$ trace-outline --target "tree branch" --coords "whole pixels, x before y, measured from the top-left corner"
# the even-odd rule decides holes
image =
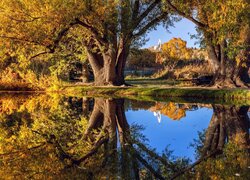
[[[50,53],[46,51],[43,52],[39,53],[31,57],[30,56],[30,60],[31,60],[39,56]]]
[[[131,29],[135,29],[141,22],[144,18],[148,16],[148,15],[156,6],[158,4],[162,1],[160,0],[156,0],[151,4],[150,4],[148,8],[141,14],[135,22],[134,27]]]
[[[10,16],[5,16],[14,21],[21,22],[29,23],[30,22],[34,22],[36,20],[42,18],[40,17],[32,17],[32,19],[28,20],[21,19],[17,19]]]
[[[56,48],[57,48],[59,44],[62,39],[67,33],[70,29],[72,26],[73,28],[73,26],[78,24],[78,22],[74,21],[72,22],[68,25],[69,26],[65,28],[60,31],[55,39],[54,38],[53,44],[51,44],[45,47],[50,51],[47,51],[41,52],[31,57],[30,60],[35,58],[41,55],[47,54],[54,53]]]
[[[86,23],[82,21],[77,18],[76,20],[77,24],[78,24],[85,28],[89,31],[90,31],[94,38],[98,41],[103,45],[107,43],[106,42],[102,37],[101,38],[99,32],[93,27]]]
[[[5,156],[11,155],[19,153],[23,153],[28,151],[32,151],[31,150],[39,148],[45,145],[47,143],[43,142],[45,143],[42,143],[39,145],[25,149],[12,152],[4,153],[5,154],[0,154],[0,157]]]
[[[166,0],[166,2],[173,11],[177,13],[181,16],[185,17],[185,18],[190,20],[191,21],[199,27],[201,28],[205,28],[208,26],[205,24],[200,22],[187,14],[181,11],[175,6],[169,1],[171,0]]]
[[[140,162],[154,175],[157,179],[164,180],[165,178],[156,171],[155,171],[151,165],[144,159],[141,157],[139,153],[138,153],[134,150],[133,154],[136,156],[134,157],[140,161],[138,162]]]
[[[52,47],[51,45],[47,47],[50,49],[50,53],[54,53],[54,52],[56,48],[59,44],[61,40],[67,33],[72,26],[73,28],[73,26],[78,24],[78,22],[77,21],[71,22],[68,27],[65,28],[60,31],[57,36],[55,40],[54,41]]]
[[[214,151],[207,155],[203,157],[202,157],[199,159],[194,163],[190,166],[184,169],[177,173],[171,178],[170,178],[171,180],[175,179],[186,172],[192,169],[197,165],[206,160],[212,156],[222,151],[221,149],[215,149]]]
[[[94,146],[89,152],[90,153],[88,153],[84,156],[78,160],[74,160],[74,163],[78,165],[82,162],[84,161],[96,153],[103,143],[104,144],[106,141],[107,143],[109,139],[104,137],[105,138],[102,138],[96,142]]]
[[[149,28],[150,28],[161,21],[164,17],[166,17],[167,14],[169,14],[165,12],[163,13],[151,21],[142,28],[140,29],[142,30],[138,30],[140,31],[132,36],[136,37],[140,36],[147,32]]]
[[[159,161],[166,167],[171,167],[173,164],[167,161],[167,160],[160,156],[156,153],[154,151],[150,150],[143,144],[139,142],[135,142],[136,145],[141,149],[146,152],[149,156],[154,158],[155,159]]]
[[[135,20],[137,17],[139,13],[140,1],[141,0],[135,0],[133,9],[132,20]]]

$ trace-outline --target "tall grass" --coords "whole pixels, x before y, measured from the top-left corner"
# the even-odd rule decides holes
[[[206,75],[211,75],[212,73],[212,68],[209,63],[205,60],[180,60],[178,61],[170,61],[166,63],[163,70],[156,73],[152,76],[153,78],[160,79],[193,79]]]

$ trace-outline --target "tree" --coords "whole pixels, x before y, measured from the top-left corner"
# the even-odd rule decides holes
[[[189,60],[192,56],[192,49],[188,48],[187,47],[187,42],[183,40],[180,38],[174,38],[170,40],[162,45],[161,51],[157,53],[156,58],[156,62],[164,65],[165,66],[165,70],[168,70],[169,77],[171,74],[173,74],[173,72],[177,65],[180,60]]]
[[[186,60],[190,59],[192,55],[192,50],[188,48],[187,47],[187,42],[183,40],[180,38],[174,38],[170,40],[162,45],[162,49],[161,50],[157,55],[157,57],[156,62],[159,63],[164,64],[168,62],[169,61]]]
[[[200,161],[193,163],[197,165],[196,170],[196,179],[202,177],[206,179],[231,179],[236,177],[236,173],[240,174],[241,178],[245,179],[249,179],[249,174],[247,168],[249,161],[249,118],[247,114],[249,109],[248,105],[239,107],[230,105],[213,105],[214,113],[212,117],[209,125],[204,135],[200,134],[199,140],[195,143],[198,157],[199,156]]]
[[[8,84],[13,85],[18,84],[20,90],[22,86],[21,82],[26,83],[34,89],[35,88],[43,89],[57,83],[61,80],[68,81],[70,72],[78,68],[78,71],[82,71],[82,80],[88,81],[88,62],[86,52],[83,46],[82,41],[79,37],[80,32],[75,29],[74,33],[68,32],[61,41],[55,50],[54,54],[49,54],[45,56],[38,56],[34,58],[22,57],[22,55],[27,55],[28,52],[22,52],[13,48],[7,46],[0,49],[0,53],[4,53],[0,62],[1,73],[0,74],[1,83],[5,83],[8,82]],[[17,44],[17,46],[21,46],[21,44]],[[84,78],[84,71],[86,76]],[[86,69],[83,68],[87,67]]]
[[[108,1],[96,0],[78,1],[70,0],[66,2],[63,0],[41,1],[36,0],[31,3],[25,0],[0,0],[1,8],[0,14],[1,22],[1,41],[3,48],[8,48],[15,45],[11,50],[16,49],[13,51],[25,54],[25,59],[30,58],[35,58],[41,55],[47,55],[54,52],[65,35],[70,31],[80,30],[82,32],[80,36],[83,40],[84,46],[86,48],[89,62],[93,70],[96,85],[105,85],[109,84],[118,85],[124,84],[124,69],[130,48],[136,44],[141,43],[143,35],[161,23],[167,26],[171,23],[171,19],[163,7],[162,0],[147,1],[133,0],[118,1],[112,0]]]
[[[249,16],[250,8],[248,0],[232,0],[226,1],[222,0],[218,1],[211,0],[207,1],[204,0],[200,1],[194,0],[190,1],[184,0],[180,1],[170,0],[164,0],[168,4],[167,8],[171,9],[175,13],[190,20],[197,26],[199,31],[202,35],[202,39],[206,45],[208,52],[210,61],[214,68],[214,78],[210,85],[215,85],[218,87],[222,87],[243,86],[250,82],[248,73],[249,65],[249,46],[250,42],[249,35]]]

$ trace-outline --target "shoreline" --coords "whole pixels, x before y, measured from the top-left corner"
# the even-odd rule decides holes
[[[129,87],[125,87],[107,86],[109,87],[99,86],[93,86],[73,85],[71,86],[66,86],[60,87],[56,90],[50,89],[42,91],[40,90],[26,91],[22,91],[0,90],[0,94],[22,94],[32,94],[57,93],[62,94],[68,96],[80,96],[99,97],[124,98],[137,100],[148,101],[167,101],[176,100],[184,102],[192,102],[203,103],[201,102],[212,103],[235,104],[235,105],[240,104],[250,105],[250,90],[246,89],[237,89],[239,88],[231,89],[216,89],[204,87],[170,87],[166,88],[150,87],[141,87],[135,86]]]

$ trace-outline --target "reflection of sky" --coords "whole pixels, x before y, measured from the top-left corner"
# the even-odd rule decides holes
[[[126,112],[126,116],[129,123],[130,124],[134,123],[145,126],[143,133],[149,140],[150,147],[156,148],[157,152],[160,153],[164,150],[167,145],[169,145],[170,150],[174,150],[173,155],[180,157],[187,157],[194,161],[194,148],[190,147],[190,143],[193,143],[193,139],[198,139],[198,131],[201,131],[207,128],[211,119],[213,113],[212,109],[202,108],[195,111],[186,111],[186,117],[183,117],[181,120],[177,121],[172,120],[166,116],[162,116],[161,123],[158,123],[157,119],[152,112],[144,110],[134,111],[130,110]]]

